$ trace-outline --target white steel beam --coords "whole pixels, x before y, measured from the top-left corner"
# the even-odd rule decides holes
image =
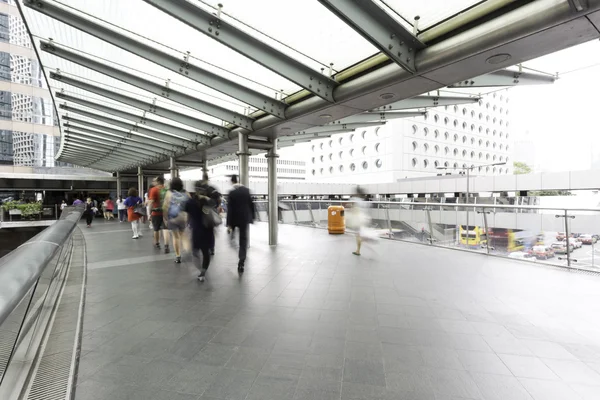
[[[412,73],[416,73],[415,58],[415,53],[426,46],[377,4],[370,0],[319,0],[320,3],[390,58],[403,68]]]
[[[256,38],[208,11],[197,6],[188,1],[182,0],[143,0],[147,3],[157,8],[224,45],[258,63],[266,68],[287,79],[329,102],[334,102],[332,90],[339,85],[335,80],[318,72],[288,55],[270,46]]]
[[[157,161],[161,159],[160,155],[155,153],[151,153],[137,149],[131,148],[128,149],[123,147],[119,144],[111,145],[101,141],[82,137],[64,136],[63,139],[67,145],[78,144],[93,147],[101,151],[118,154],[126,158],[128,157],[134,160],[139,159],[144,160]]]
[[[166,149],[162,147],[156,146],[146,141],[143,141],[144,137],[137,137],[127,132],[122,132],[122,134],[116,134],[108,132],[107,130],[99,131],[72,124],[68,122],[63,124],[63,127],[72,132],[77,130],[77,134],[99,138],[104,138],[109,141],[113,142],[124,142],[135,147],[153,152],[172,156],[178,153],[170,149]],[[68,117],[63,117],[64,119]]]
[[[329,137],[335,134],[344,133],[354,132],[354,129],[348,129],[344,130],[340,129],[340,130],[317,132],[305,134],[296,134],[288,136],[283,136],[279,137],[278,142],[280,146],[286,144],[290,143],[295,144]]]
[[[252,129],[252,125],[253,119],[249,117],[197,98],[193,96],[171,88],[168,81],[163,85],[153,82],[143,78],[138,75],[132,74],[67,49],[54,43],[40,40],[40,45],[42,50],[95,71],[152,93],[162,97],[181,104],[206,114],[246,129]]]
[[[115,142],[106,140],[102,138],[93,138],[81,135],[79,133],[70,131],[65,131],[64,139],[68,143],[75,143],[88,144],[110,151],[114,150],[116,151],[120,149],[127,150],[123,145],[130,145],[125,142]],[[166,157],[164,155],[155,152],[133,147],[129,147],[130,150],[135,150],[135,152],[150,158],[156,158],[158,159]]]
[[[372,112],[392,111],[399,110],[421,108],[436,107],[440,106],[475,103],[479,101],[479,97],[453,96],[435,96],[423,95],[403,100],[384,106],[373,109]]]
[[[296,134],[305,134],[327,132],[343,130],[351,130],[368,127],[382,125],[386,123],[386,121],[368,121],[370,122],[356,123],[347,123],[333,124],[321,126],[316,126],[299,132]]]
[[[132,121],[138,125],[142,125],[163,131],[171,135],[183,137],[195,137],[199,133],[170,124],[148,118],[147,117],[145,111],[142,116],[115,108],[77,97],[66,94],[63,92],[56,92],[55,96],[66,101],[76,103],[95,110],[124,119]]]
[[[412,112],[400,111],[398,112],[383,112],[375,113],[375,112],[359,114],[341,119],[341,120],[334,121],[326,125],[327,126],[333,125],[337,126],[345,124],[358,123],[374,122],[383,121],[400,118],[413,118],[425,116],[426,112]]]
[[[132,163],[143,163],[149,161],[151,161],[149,157],[143,156],[145,157],[135,156],[133,152],[125,153],[119,152],[114,150],[108,151],[92,146],[92,144],[85,144],[77,143],[70,141],[65,141],[65,145],[69,147],[74,147],[80,151],[84,151],[92,155],[98,155],[98,159],[101,159],[113,154],[120,159],[128,161]]]
[[[237,99],[256,108],[280,118],[284,118],[284,113],[286,105],[282,102],[227,79],[190,63],[189,54],[182,54],[181,58],[175,57],[144,43],[110,28],[107,24],[103,24],[84,17],[64,7],[60,7],[57,2],[49,0],[23,0],[24,5],[37,11],[49,17],[64,23],[148,60],[220,92]]]
[[[207,143],[208,141],[202,136],[193,140],[180,138],[150,129],[142,127],[138,125],[108,117],[88,111],[62,104],[61,103],[60,108],[68,112],[82,115],[89,118],[125,129],[130,130],[173,145],[187,148],[196,147],[196,143]]]
[[[227,137],[230,131],[226,128],[191,117],[189,115],[158,106],[154,103],[149,103],[139,99],[109,90],[100,87],[68,76],[51,72],[50,78],[79,88],[89,92],[95,93],[99,95],[143,110],[193,127],[206,132],[211,135]],[[187,139],[194,140],[192,137]]]
[[[515,86],[549,84],[554,83],[557,78],[556,76],[527,72],[508,70],[501,70],[466,80],[458,82],[447,87],[453,88],[462,87],[460,88],[479,87],[494,87]]]

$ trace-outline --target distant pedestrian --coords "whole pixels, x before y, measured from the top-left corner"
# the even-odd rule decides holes
[[[137,239],[143,236],[141,232],[141,228],[140,219],[143,215],[137,212],[136,208],[141,206],[143,209],[143,203],[142,198],[138,197],[138,193],[137,189],[131,187],[128,192],[128,196],[125,200],[124,203],[127,208],[128,220],[131,224],[133,235],[132,239]]]
[[[239,231],[239,250],[238,273],[244,272],[248,243],[248,234],[249,224],[254,222],[255,216],[255,208],[248,188],[239,183],[237,175],[232,175],[231,180],[233,187],[229,194],[227,204],[227,228],[232,235],[236,227]]]
[[[164,198],[166,194],[167,190],[164,186],[164,178],[161,176],[157,176],[153,181],[153,187],[149,190],[148,199],[151,205],[151,219],[153,231],[154,245],[156,249],[160,249],[160,234],[161,230],[164,242],[164,250],[165,254],[170,253],[169,242],[169,232],[166,228],[164,223],[163,206]]]
[[[84,215],[86,216],[86,220],[87,228],[90,228],[97,209],[94,205],[91,198],[88,197],[86,202],[85,205]]]
[[[74,200],[72,204],[73,206],[77,206],[78,205],[83,204],[83,201],[79,199],[77,194],[74,195]]]
[[[119,220],[120,222],[124,222],[127,217],[127,207],[124,203],[124,198],[123,200],[122,196],[118,196],[117,202],[116,200],[119,216]]]
[[[111,197],[110,197],[105,201],[104,205],[105,205],[104,215],[105,219],[110,220],[111,220],[115,217],[113,215],[114,203]]]

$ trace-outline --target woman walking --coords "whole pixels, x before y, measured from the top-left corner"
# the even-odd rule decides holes
[[[199,181],[196,185],[196,191],[188,201],[184,205],[183,210],[187,212],[192,232],[192,253],[196,266],[200,271],[198,278],[199,281],[204,282],[206,273],[210,263],[210,246],[214,239],[214,229],[216,225],[213,200],[209,196],[210,187],[204,181]],[[200,264],[200,251],[202,254],[202,261]]]
[[[91,198],[88,197],[86,202],[85,205],[84,215],[86,216],[86,220],[87,228],[90,228],[93,221],[94,216],[97,209],[94,205]]]
[[[181,255],[182,239],[187,223],[187,214],[183,209],[183,205],[191,198],[183,188],[183,182],[179,177],[174,177],[171,181],[170,188],[165,195],[163,206],[163,215],[166,221],[166,225],[172,234],[174,251],[175,251],[175,263],[181,263]]]
[[[111,197],[107,197],[109,198],[105,201],[105,210],[104,215],[106,220],[111,220],[114,218],[113,214],[114,204]]]
[[[125,200],[124,203],[127,208],[128,220],[131,224],[133,233],[132,239],[137,239],[143,236],[141,232],[141,228],[140,219],[143,215],[136,212],[136,207],[143,204],[142,198],[138,197],[138,193],[137,189],[131,187],[128,192],[128,196]]]
[[[119,222],[124,222],[127,216],[127,207],[124,203],[124,200],[120,194],[116,202],[117,203]]]

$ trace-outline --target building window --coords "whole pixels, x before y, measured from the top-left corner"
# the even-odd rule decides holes
[[[427,152],[429,148],[429,146],[426,142],[424,145],[424,152]]]
[[[454,112],[458,112],[458,106],[456,105],[454,105]]]
[[[486,117],[486,121],[489,122],[490,121],[490,117],[488,114]]]
[[[455,119],[453,122],[454,127],[457,127],[458,125],[458,120]]]
[[[350,165],[350,169],[353,173],[355,171],[356,167],[354,163],[351,163]]]
[[[434,151],[436,155],[439,151],[439,146],[437,145],[435,145],[434,150]]]
[[[479,159],[482,159],[483,158],[483,154],[481,151],[478,156]]]
[[[329,140],[329,147],[331,148],[333,145],[333,140]]]
[[[321,144],[319,146],[322,151],[323,148],[323,143],[319,143]]]
[[[466,135],[463,135],[462,140],[463,143],[466,143],[467,142],[467,138]]]
[[[366,137],[367,132],[365,129],[361,134],[362,139],[364,140]]]
[[[483,114],[481,113],[480,112],[478,118],[479,116],[479,120],[482,120],[483,118]]]
[[[499,174],[502,174],[503,173],[503,169],[501,168],[499,168]]]
[[[478,131],[480,133],[484,132],[483,131],[483,127],[481,126],[479,126]]]
[[[320,161],[323,162],[324,161],[324,157],[322,154],[320,157]]]
[[[473,150],[470,154],[470,157],[473,158],[475,157],[475,153]]]
[[[312,169],[312,175],[314,176],[316,173],[315,169]]]
[[[497,157],[495,154],[492,158],[492,161],[496,161]]]
[[[458,163],[455,162],[453,165],[453,168],[456,168],[454,169],[458,168]]]
[[[438,139],[437,138],[439,137],[439,131],[436,129],[434,132],[434,138]]]
[[[412,128],[412,133],[415,134],[417,133],[418,129],[417,125],[413,125]]]
[[[313,144],[312,146],[312,150],[314,153],[315,149],[315,147]]]
[[[470,141],[472,146],[473,144],[474,146],[475,140],[475,138],[473,137],[472,136]]]
[[[462,110],[463,115],[466,115],[467,114],[467,110],[464,106]]]
[[[332,152],[331,154],[330,152],[328,158],[329,156],[329,160],[332,160],[333,156]]]
[[[436,168],[436,170],[439,166],[439,161],[435,160],[437,161],[434,161],[434,168]]]
[[[340,137],[338,140],[339,144],[342,145],[343,143],[343,137]]]
[[[323,175],[324,170],[322,167],[320,170],[320,175]]]
[[[366,155],[366,152],[367,146],[363,146],[362,149],[362,154],[365,155]]]
[[[375,136],[379,136],[379,133],[380,127],[377,127],[374,132],[375,134]]]
[[[446,156],[449,152],[449,147],[445,147],[444,152],[444,153]]]
[[[329,168],[329,173],[332,174],[333,174],[334,168],[332,167]]]
[[[449,122],[449,118],[447,117],[444,118],[444,123],[447,125]]]
[[[490,155],[488,152],[486,155],[486,160],[489,160],[490,159]]]
[[[447,132],[445,132],[444,135],[445,140],[448,140],[449,138],[449,133]]]
[[[454,140],[455,143],[457,141],[459,137],[458,134],[454,134],[453,138]]]
[[[364,161],[362,164],[362,166],[363,170],[367,170],[368,169],[368,165],[367,161]]]
[[[382,163],[381,159],[377,159],[375,163],[375,164],[377,168],[381,168],[382,167]]]
[[[350,157],[353,157],[354,151],[354,149],[350,149],[349,152]]]
[[[437,122],[439,121],[439,115],[435,114],[434,117],[434,121]]]
[[[495,141],[493,144],[493,149],[496,149],[497,145]]]
[[[379,153],[380,143],[377,143],[374,148],[375,148],[375,152],[378,153]]]
[[[488,141],[486,141],[486,147],[487,149],[490,145],[490,142]]]
[[[416,151],[418,147],[418,143],[415,141],[413,141],[412,144],[413,151]]]
[[[468,151],[464,150],[462,152],[462,156],[464,159],[467,155],[467,152]]]
[[[349,139],[351,143],[354,142],[354,134],[351,134],[349,138]]]
[[[339,151],[338,156],[339,154],[340,161],[343,157],[343,151]]]
[[[490,105],[490,104],[488,101],[486,104],[486,109],[489,109]]]
[[[444,162],[444,167],[447,168],[449,167],[449,162],[445,161],[447,162]]]
[[[338,167],[340,173],[343,173],[344,169],[343,165],[340,165],[339,168]]]
[[[425,169],[428,168],[429,162],[426,158],[423,163]]]
[[[475,131],[475,125],[473,124],[471,124],[470,129],[471,131]]]
[[[412,167],[416,167],[418,162],[416,158],[413,158],[411,162],[412,166]]]
[[[425,137],[427,136],[429,132],[428,128],[424,128],[423,133]]]
[[[497,132],[495,129],[493,132],[493,136],[495,137],[497,133]]]
[[[458,149],[455,148],[453,151],[453,155],[456,156],[458,155]]]
[[[315,157],[311,157],[313,158],[311,160],[314,165],[315,162]]]
[[[471,112],[471,117],[474,118],[475,118],[476,113],[475,112],[473,109]]]

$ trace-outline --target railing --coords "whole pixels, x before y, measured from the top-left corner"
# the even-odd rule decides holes
[[[7,255],[0,259],[0,399],[18,399],[22,390],[29,378],[54,309],[65,282],[73,245],[72,233],[84,209],[75,207],[68,207],[63,210],[61,219]]]
[[[600,208],[565,209],[532,205],[478,204],[430,202],[382,202],[372,201],[368,210],[372,221],[372,228],[383,238],[421,243],[427,245],[457,249],[564,267],[600,271],[596,254],[597,241],[600,241]],[[278,219],[281,223],[285,223],[323,228],[327,227],[327,208],[331,205],[343,205],[351,208],[352,203],[347,201],[301,200],[281,200]],[[256,201],[258,220],[268,220],[266,201]],[[563,237],[572,237],[568,246],[564,243]]]

